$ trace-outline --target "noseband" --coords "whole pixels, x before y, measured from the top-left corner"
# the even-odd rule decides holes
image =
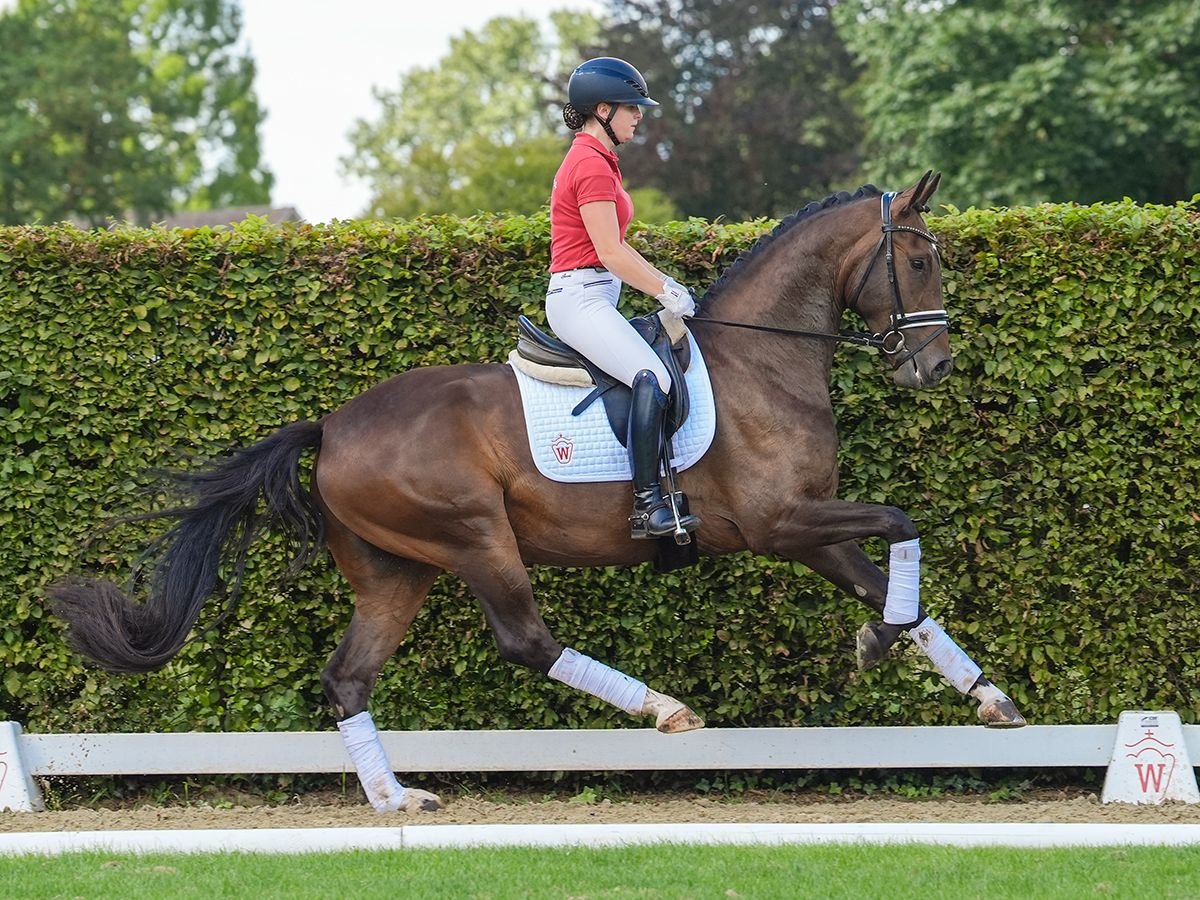
[[[932,326],[938,328],[917,347],[896,360],[889,360],[890,367],[897,369],[912,358],[931,342],[949,329],[950,321],[947,312],[943,309],[905,313],[895,269],[893,234],[898,231],[914,233],[929,241],[936,249],[938,241],[932,233],[915,227],[892,223],[891,205],[898,192],[885,192],[881,198],[882,235],[847,307],[857,312],[857,302],[881,254],[885,259],[893,303],[888,330],[882,333],[846,332],[834,334],[793,329],[700,317],[690,319],[689,323],[705,323],[744,328],[772,333],[873,347],[881,350],[891,358],[907,350],[904,331]]]

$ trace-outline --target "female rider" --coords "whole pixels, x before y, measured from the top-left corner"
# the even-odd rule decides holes
[[[550,202],[551,240],[550,280],[546,300],[547,321],[559,338],[632,390],[627,442],[634,487],[634,508],[630,518],[631,536],[642,540],[673,534],[676,520],[662,491],[659,466],[670,377],[662,361],[616,308],[623,282],[656,298],[669,312],[684,318],[695,314],[692,292],[650,264],[624,240],[634,209],[629,195],[623,188],[615,147],[632,139],[647,107],[660,105],[649,97],[644,77],[631,64],[617,58],[604,57],[587,60],[574,71],[568,85],[569,102],[562,113],[567,126],[577,133],[555,177]],[[690,532],[700,524],[697,516],[680,516],[682,526]]]

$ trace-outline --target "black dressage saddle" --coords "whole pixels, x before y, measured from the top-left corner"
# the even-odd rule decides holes
[[[572,415],[579,415],[597,399],[602,399],[610,426],[622,446],[626,445],[631,389],[594,365],[567,344],[547,334],[525,316],[519,315],[517,354],[531,362],[550,367],[579,368],[587,371],[596,387],[572,410]],[[690,342],[685,334],[673,345],[657,313],[631,319],[630,323],[662,360],[671,378],[672,384],[664,427],[668,440],[685,422],[689,409],[687,386],[683,376],[690,364]]]

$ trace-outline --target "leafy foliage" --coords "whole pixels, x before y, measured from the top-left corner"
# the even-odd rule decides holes
[[[862,123],[844,94],[857,73],[829,14],[834,3],[809,0],[741,0],[720,3],[671,0],[610,0],[613,22],[593,49],[595,55],[619,55],[632,61],[647,78],[651,93],[664,107],[646,121],[636,142],[623,152],[623,171],[633,185],[657,187],[686,215],[740,219],[789,213],[803,197],[826,195],[844,184],[858,166]]]
[[[563,129],[558,117],[571,67],[590,55],[622,55],[641,69],[662,108],[647,115],[634,141],[620,151],[628,185],[657,192],[657,201],[638,211],[645,222],[664,222],[683,216],[747,218],[784,215],[803,198],[828,194],[850,182],[909,183],[932,165],[955,175],[943,198],[960,206],[1134,200],[1163,204],[1185,199],[1200,189],[1200,7],[1189,0],[1089,3],[1072,0],[975,2],[896,0],[609,0],[606,23],[571,12],[556,15],[556,37],[547,40],[529,18],[499,18],[457,40],[438,67],[406,73],[397,90],[380,93],[380,120],[359,125],[348,170],[369,180],[375,190],[370,215],[471,214],[481,210],[528,213],[544,204]]]
[[[1200,6],[1188,0],[1120,0],[1098,4],[1070,0],[916,3],[906,0],[846,0],[834,10],[842,35],[866,69],[856,89],[868,125],[864,153],[871,180],[904,182],[934,164],[956,175],[944,197],[960,205],[1029,204],[1044,201],[1098,202],[1130,198],[1163,204],[1188,198],[1200,188],[1200,108]]]
[[[13,223],[75,219],[93,224],[130,215],[144,223],[175,208],[268,202],[271,177],[260,161],[258,129],[263,117],[252,89],[254,64],[234,48],[240,29],[240,8],[229,0],[136,0],[120,3],[109,0],[20,0],[14,10],[0,14],[0,93],[6,100],[0,111],[0,222]]]
[[[275,227],[252,219],[227,232],[23,227],[0,229],[0,574],[0,715],[36,730],[288,730],[331,726],[317,676],[349,619],[352,597],[328,562],[280,588],[288,549],[271,537],[256,543],[240,616],[196,640],[158,674],[119,678],[85,668],[68,650],[42,599],[43,586],[62,573],[86,570],[121,582],[151,536],[139,522],[101,531],[109,517],[165,502],[138,491],[146,468],[186,465],[181,453],[211,454],[255,441],[286,422],[325,415],[378,380],[414,366],[505,358],[518,312],[541,317],[548,221],[534,217],[429,218],[407,222]],[[1200,285],[1195,211],[1124,203],[953,213],[930,220],[945,245],[947,303],[956,320],[956,373],[944,391],[897,394],[872,353],[840,351],[832,381],[842,440],[843,497],[904,507],[922,530],[924,602],[1037,723],[1109,722],[1122,708],[1172,707],[1194,721],[1200,672],[1198,480]],[[564,641],[690,701],[715,725],[969,724],[972,707],[941,681],[914,647],[901,647],[876,671],[855,673],[853,634],[869,612],[792,562],[738,555],[659,577],[648,568],[532,572],[547,623]],[[458,580],[444,576],[374,693],[374,715],[384,728],[584,727],[628,724],[622,713],[499,660],[478,608]],[[637,230],[632,241],[697,285],[713,278],[773,222],[717,224],[696,219]]]
[[[478,33],[468,31],[451,41],[451,51],[433,68],[416,68],[404,74],[396,91],[376,91],[382,114],[376,122],[359,121],[352,135],[353,154],[343,161],[347,172],[368,179],[374,195],[367,213],[379,217],[407,217],[430,214],[471,215],[480,211],[531,213],[548,203],[552,180],[570,141],[561,119],[561,91],[578,56],[577,46],[594,38],[600,24],[591,14],[552,13],[553,37],[547,38],[532,17],[499,17],[489,20]],[[642,221],[664,221],[674,217],[674,210],[662,194],[643,188],[638,214]]]

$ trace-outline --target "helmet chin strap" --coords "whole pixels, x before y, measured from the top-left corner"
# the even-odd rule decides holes
[[[605,119],[601,119],[597,116],[598,120],[615,147],[621,143],[617,138],[610,124],[617,110],[617,105],[609,103],[610,111]]]

